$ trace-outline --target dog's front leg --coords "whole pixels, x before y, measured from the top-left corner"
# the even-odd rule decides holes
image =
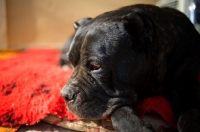
[[[193,109],[189,110],[182,115],[180,117],[178,122],[178,126],[179,132],[200,132],[200,111],[196,109]]]
[[[153,128],[149,125],[145,124],[144,121],[143,121],[137,117],[134,113],[133,109],[132,109],[129,107],[120,107],[122,108],[118,108],[111,116],[111,119],[113,124],[113,128],[114,127],[116,131],[121,132],[154,132]]]

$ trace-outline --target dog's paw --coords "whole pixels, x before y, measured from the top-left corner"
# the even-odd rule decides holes
[[[193,109],[189,110],[182,115],[180,117],[178,122],[178,126],[179,132],[200,132],[200,111],[196,109]]]
[[[120,107],[122,108],[118,108],[111,116],[111,118],[113,126],[116,130],[116,131],[121,132],[153,132],[155,131],[151,125],[150,124],[146,124],[134,114],[134,111],[129,107]]]

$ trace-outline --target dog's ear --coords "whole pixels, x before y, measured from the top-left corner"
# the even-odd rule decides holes
[[[133,45],[132,45],[134,50],[138,52],[144,51],[148,49],[150,46],[153,40],[153,28],[152,23],[148,18],[148,17],[141,13],[137,12],[133,12],[128,14],[127,15],[122,17],[123,22],[125,29],[128,33],[131,41]]]
[[[80,26],[83,26],[89,22],[92,18],[88,17],[87,18],[83,18],[79,20],[76,22],[74,22],[74,27],[76,31]]]

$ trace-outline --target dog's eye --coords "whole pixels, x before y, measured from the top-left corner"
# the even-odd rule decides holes
[[[97,70],[101,68],[101,65],[96,63],[90,63],[90,70],[92,71]]]

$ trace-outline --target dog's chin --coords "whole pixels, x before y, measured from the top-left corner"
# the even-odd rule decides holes
[[[94,100],[79,102],[67,102],[67,104],[68,110],[69,110],[77,116],[83,119],[94,120],[101,119],[105,117],[107,115],[106,110],[108,109],[106,105],[107,104],[104,104],[99,100],[96,98],[92,99]]]
[[[97,98],[95,98],[89,101],[81,102],[68,102],[67,104],[68,110],[69,110],[77,116],[81,118],[81,119],[94,120],[102,119],[106,117],[111,115],[114,111],[120,107],[126,106],[130,104],[125,100],[120,98],[112,98],[107,101],[107,103]]]

